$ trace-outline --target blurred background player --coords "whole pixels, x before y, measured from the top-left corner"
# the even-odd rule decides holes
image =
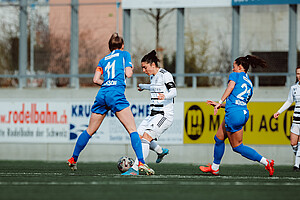
[[[174,113],[173,109],[174,99],[177,94],[177,92],[174,80],[172,74],[158,66],[159,59],[157,57],[155,49],[141,59],[141,65],[144,73],[150,76],[150,84],[139,84],[138,88],[139,91],[146,90],[150,90],[151,96],[151,101],[150,105],[151,111],[150,116],[147,116],[141,123],[138,128],[138,132],[140,135],[142,142],[143,154],[145,159],[148,157],[150,148],[155,151],[158,155],[156,162],[159,163],[163,158],[163,157],[169,153],[168,149],[160,147],[155,141],[172,125],[173,121]],[[136,159],[134,165],[126,172],[121,175],[138,175],[138,159]]]
[[[293,151],[295,155],[295,162],[293,168],[294,171],[299,171],[300,157],[300,140],[299,142],[300,136],[299,138],[300,130],[300,87],[299,83],[300,79],[300,67],[299,65],[296,69],[296,84],[292,85],[289,92],[288,98],[281,108],[274,114],[274,118],[278,118],[280,114],[290,107],[293,102],[296,102],[294,110],[293,119],[292,125],[290,131],[290,141]]]
[[[130,78],[133,73],[133,67],[130,54],[123,50],[124,46],[123,38],[118,35],[118,33],[113,33],[108,43],[111,53],[100,60],[94,75],[93,82],[101,87],[96,97],[91,110],[92,113],[90,119],[88,127],[78,138],[73,152],[73,156],[67,162],[72,171],[77,169],[76,163],[79,155],[86,145],[93,134],[97,131],[106,115],[109,110],[113,112],[125,128],[130,135],[131,143],[139,162],[138,167],[139,169],[147,172],[152,170],[144,163],[141,141],[136,129],[134,118],[129,106],[130,105],[124,94],[126,86],[125,79],[126,77]],[[104,80],[100,79],[102,74]]]
[[[253,92],[253,85],[247,73],[250,66],[255,67],[259,66],[263,67],[267,67],[266,62],[258,57],[250,55],[245,56],[247,57],[240,57],[234,60],[232,72],[229,76],[228,85],[220,101],[217,103],[213,101],[208,101],[207,103],[214,106],[214,114],[216,115],[220,107],[225,107],[225,119],[220,126],[214,138],[215,139],[214,152],[214,160],[212,165],[204,166],[199,167],[201,171],[211,173],[214,175],[219,175],[219,166],[225,150],[224,140],[228,137],[232,150],[251,160],[259,162],[264,165],[266,170],[268,170],[270,176],[272,176],[274,172],[274,160],[268,160],[253,149],[247,146],[243,145],[243,128],[249,117],[249,111],[247,107],[247,104],[252,96]],[[226,99],[226,105],[222,104]]]

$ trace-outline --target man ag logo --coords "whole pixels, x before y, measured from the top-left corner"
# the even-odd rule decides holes
[[[185,117],[185,129],[186,133],[190,139],[195,140],[196,140],[201,137],[202,134],[204,129],[204,117],[203,112],[199,106],[195,105],[192,105],[188,110]]]

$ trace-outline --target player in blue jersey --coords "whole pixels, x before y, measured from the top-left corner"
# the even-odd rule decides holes
[[[100,60],[94,75],[93,82],[101,87],[96,97],[91,110],[92,113],[90,119],[88,127],[78,138],[72,156],[67,163],[72,170],[77,170],[77,161],[80,153],[84,148],[93,134],[97,131],[106,115],[109,110],[113,112],[125,128],[130,135],[131,143],[139,162],[139,170],[148,171],[152,170],[146,165],[143,157],[141,140],[137,131],[133,115],[129,107],[129,103],[124,94],[126,85],[125,78],[130,78],[133,73],[133,66],[131,62],[131,57],[129,53],[123,50],[124,46],[123,38],[116,33],[114,33],[108,42],[111,53]],[[101,78],[103,75],[103,81]]]
[[[219,166],[225,150],[224,140],[228,138],[233,151],[251,160],[259,162],[264,165],[266,170],[268,170],[270,176],[272,176],[274,172],[274,160],[269,160],[262,156],[253,149],[247,146],[243,145],[243,128],[249,117],[249,110],[247,109],[247,105],[253,93],[253,85],[247,73],[250,66],[255,67],[259,66],[263,67],[267,67],[266,62],[260,58],[248,54],[246,57],[240,57],[235,60],[233,64],[233,73],[230,74],[227,88],[224,93],[219,102],[209,101],[207,103],[214,106],[214,114],[216,115],[218,111],[221,107],[225,107],[225,118],[218,130],[214,138],[215,139],[214,152],[214,160],[212,165],[204,166],[199,167],[201,171],[211,173],[214,175],[219,175]],[[226,100],[226,104],[222,103]]]

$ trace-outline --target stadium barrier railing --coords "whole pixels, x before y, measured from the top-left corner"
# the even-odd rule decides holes
[[[45,83],[45,88],[50,89],[53,87],[51,83],[52,83],[54,79],[61,78],[69,78],[67,79],[74,78],[93,78],[94,74],[54,74],[49,73],[45,74],[29,74],[20,76],[15,74],[11,75],[7,74],[0,74],[0,79],[16,79],[20,81],[22,79],[43,79]],[[225,88],[227,85],[228,77],[230,73],[195,73],[177,74],[173,74],[176,80],[177,77],[192,78],[192,82],[191,86],[185,85],[180,87],[185,87],[198,88],[198,78],[206,77],[213,78],[219,78],[222,83],[221,85]],[[249,77],[254,77],[254,87],[260,87],[259,78],[262,77],[285,77],[286,79],[284,87],[290,87],[292,84],[291,80],[295,77],[295,73],[249,73]],[[145,78],[149,77],[145,74],[134,74],[132,78],[127,80],[127,87],[136,88],[138,83],[138,78]],[[80,88],[79,82],[74,88]]]

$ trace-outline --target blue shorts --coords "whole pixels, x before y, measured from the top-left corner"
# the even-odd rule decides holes
[[[100,89],[95,99],[94,104],[91,109],[92,113],[103,114],[105,114],[110,110],[114,113],[122,110],[130,106],[130,105],[125,96],[124,91],[125,90],[118,90],[111,88],[107,89]]]
[[[238,131],[242,129],[248,120],[249,116],[249,111],[247,110],[238,110],[228,113],[225,114],[225,125],[226,131],[231,132],[233,133]]]

